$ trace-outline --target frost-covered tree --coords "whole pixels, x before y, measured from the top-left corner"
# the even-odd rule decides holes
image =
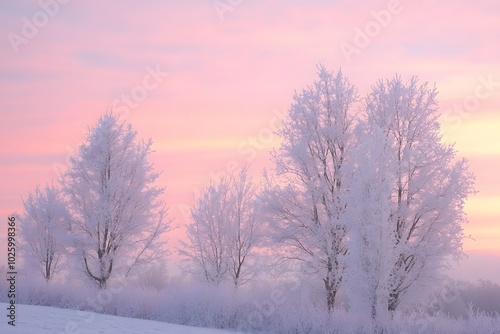
[[[72,254],[87,277],[101,288],[105,288],[109,279],[117,275],[129,275],[134,268],[141,264],[150,262],[165,255],[164,244],[164,233],[171,229],[171,222],[166,216],[166,208],[161,196],[165,189],[155,184],[160,174],[154,171],[152,164],[147,161],[151,150],[152,140],[145,142],[136,140],[137,134],[130,125],[121,124],[115,115],[108,113],[100,118],[96,126],[89,131],[86,141],[80,146],[78,151],[71,159],[70,167],[61,180],[64,191],[67,197],[72,218],[67,227],[73,236],[72,245]]]
[[[340,70],[336,75],[319,66],[319,80],[296,95],[288,115],[277,132],[283,141],[279,150],[273,153],[272,158],[276,166],[277,179],[268,183],[263,194],[263,199],[269,213],[270,226],[276,238],[284,247],[285,258],[307,263],[307,268],[324,281],[328,309],[333,310],[336,295],[340,287],[344,273],[343,256],[347,254],[346,241],[347,233],[345,211],[347,203],[343,199],[346,188],[345,180],[347,171],[345,167],[353,141],[352,133],[354,120],[352,108],[357,99],[356,90],[344,76]]]
[[[189,264],[189,270],[206,281],[217,285],[230,277],[236,287],[245,283],[253,277],[255,273],[250,262],[261,238],[259,234],[260,224],[256,218],[255,196],[256,187],[248,173],[248,167],[244,167],[238,175],[228,174],[206,187],[191,209],[192,222],[187,227],[187,236],[188,242],[181,242],[180,254],[186,258]]]
[[[201,277],[208,282],[218,285],[223,281],[229,269],[228,264],[224,236],[227,222],[229,218],[229,189],[230,187],[228,178],[223,178],[217,183],[212,183],[206,187],[199,198],[195,200],[195,204],[191,210],[192,223],[187,226],[187,243],[181,241],[181,245],[180,254],[188,259],[189,266],[189,271],[196,275]]]
[[[389,223],[391,219],[391,200],[396,172],[394,161],[390,154],[392,146],[392,138],[386,136],[377,125],[361,123],[355,132],[358,143],[354,149],[347,167],[351,170],[351,177],[348,184],[349,190],[345,200],[349,203],[347,211],[350,221],[348,233],[349,237],[348,247],[349,251],[346,272],[346,283],[351,310],[360,314],[369,314],[372,319],[377,320],[387,313],[388,287],[391,264],[395,261],[393,249],[394,241],[393,229]]]
[[[19,226],[21,241],[21,246],[27,266],[39,268],[44,278],[49,281],[60,268],[60,261],[65,251],[65,225],[68,220],[68,214],[64,203],[60,195],[59,190],[52,186],[46,185],[43,189],[37,186],[34,192],[30,193],[24,203],[24,212],[21,217]]]
[[[257,218],[256,195],[257,187],[248,173],[248,168],[246,165],[237,176],[232,175],[231,199],[230,206],[231,204],[230,216],[227,233],[229,268],[229,274],[235,286],[238,286],[247,282],[257,274],[257,268],[253,267],[251,261],[253,260],[255,251],[260,244],[262,238],[261,231],[261,220]]]
[[[390,210],[388,220],[392,235],[384,241],[390,243],[393,253],[386,261],[391,261],[387,286],[387,307],[390,312],[397,309],[405,295],[424,295],[425,288],[435,284],[443,268],[447,266],[450,259],[459,259],[462,254],[463,225],[466,221],[466,216],[463,210],[464,201],[473,191],[473,179],[465,159],[457,159],[453,146],[442,144],[441,139],[435,88],[431,88],[426,84],[420,85],[416,76],[404,83],[399,75],[388,81],[378,81],[366,99],[366,124],[379,127],[387,139],[380,142],[379,145],[391,143],[387,159],[394,162],[394,182],[391,192]]]

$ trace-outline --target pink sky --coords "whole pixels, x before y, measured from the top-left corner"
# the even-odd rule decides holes
[[[364,96],[376,79],[392,77],[396,72],[406,78],[416,75],[438,87],[445,141],[455,143],[460,156],[467,157],[476,176],[478,193],[465,205],[470,221],[465,231],[475,239],[465,240],[465,249],[472,257],[458,269],[462,276],[500,281],[500,272],[487,267],[500,267],[500,62],[500,5],[498,1],[356,1],[156,1],[138,2],[113,0],[102,3],[61,0],[45,0],[40,3],[59,4],[45,10],[35,1],[13,1],[0,3],[0,111],[3,134],[0,150],[2,183],[0,190],[0,255],[2,264],[5,258],[5,228],[8,215],[22,210],[22,200],[35,186],[57,179],[57,168],[64,168],[69,153],[75,150],[84,138],[84,133],[113,105],[139,132],[140,138],[153,138],[155,153],[150,157],[157,169],[165,171],[160,180],[167,188],[166,199],[172,216],[182,228],[187,222],[185,211],[192,203],[193,194],[207,183],[210,177],[237,164],[253,162],[252,171],[257,176],[269,163],[269,151],[276,143],[276,138],[268,136],[275,122],[289,107],[293,93],[314,81],[318,62],[333,70],[341,68]],[[137,97],[127,107],[121,96],[132,93]],[[153,70],[161,71],[158,83],[148,76]],[[28,30],[26,21],[39,26],[35,32]],[[346,45],[357,48],[356,53],[346,54]],[[366,31],[368,38],[359,37],[359,31]],[[143,90],[144,81],[150,90]]]

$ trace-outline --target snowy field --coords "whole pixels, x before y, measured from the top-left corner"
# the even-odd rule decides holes
[[[16,327],[9,326],[4,315],[0,326],[0,333],[5,334],[11,333],[34,334],[78,334],[119,334],[138,334],[136,333],[148,334],[229,334],[234,332],[223,330],[200,328],[171,324],[160,322],[114,316],[49,307],[26,305],[17,305]],[[7,307],[7,303],[0,303],[0,309],[5,310]]]
[[[256,326],[248,326],[247,315],[253,314],[255,317],[256,312],[245,313],[241,316],[240,323],[247,325],[230,327],[218,325],[219,328],[238,328],[229,330],[211,328],[206,319],[202,321],[205,317],[198,318],[198,323],[206,328],[180,325],[166,322],[108,315],[83,311],[44,306],[37,306],[18,304],[16,310],[16,327],[7,324],[8,319],[6,315],[7,303],[0,303],[0,309],[4,310],[0,324],[0,334],[18,333],[27,334],[132,334],[230,334],[245,333],[288,334],[292,333],[301,334],[373,334],[377,333],[392,334],[500,334],[500,317],[488,316],[484,314],[470,314],[464,318],[458,319],[441,316],[427,316],[423,314],[396,314],[392,321],[381,323],[377,326],[358,315],[340,310],[330,315],[310,307],[300,307],[300,303],[285,303],[267,313],[274,313],[271,317],[262,316],[260,324],[252,323]],[[227,316],[231,314],[231,309],[217,309],[216,305],[209,305],[201,298],[198,302],[213,310],[206,310],[207,316],[211,314],[213,318],[220,318],[222,314]],[[200,312],[193,307],[187,309],[184,305],[172,311],[177,312],[183,312],[187,320]],[[161,306],[159,310],[161,314],[169,313]],[[174,322],[175,317],[168,321]],[[124,304],[130,305],[130,300]]]

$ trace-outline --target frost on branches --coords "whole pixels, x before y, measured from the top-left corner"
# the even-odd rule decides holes
[[[357,98],[356,90],[343,75],[340,71],[335,75],[319,67],[319,80],[296,96],[288,117],[283,123],[278,133],[281,137],[283,142],[279,150],[273,154],[278,180],[268,182],[263,198],[270,215],[271,227],[277,240],[283,244],[286,258],[306,263],[307,269],[318,275],[324,281],[328,310],[333,309],[336,295],[342,282],[345,269],[342,258],[347,252],[346,244],[348,232],[345,211],[347,204],[344,200],[344,195],[347,189],[345,164],[348,159],[353,141],[352,133],[354,120],[351,109]]]
[[[464,201],[473,191],[473,176],[468,170],[467,160],[461,159],[457,160],[453,146],[443,144],[441,140],[438,109],[436,99],[437,91],[426,84],[419,85],[417,77],[413,77],[405,84],[398,75],[390,80],[378,82],[367,97],[365,104],[367,124],[373,127],[379,127],[387,138],[383,141],[390,144],[388,161],[393,165],[389,217],[386,222],[390,227],[392,235],[386,242],[391,244],[392,254],[386,258],[390,267],[389,276],[385,286],[388,294],[388,311],[395,311],[406,294],[423,295],[426,287],[436,285],[442,271],[451,259],[457,260],[462,256],[463,224],[467,221],[463,209]]]
[[[80,147],[77,154],[71,158],[71,164],[68,170],[63,176],[61,182],[69,203],[69,208],[72,218],[67,227],[73,236],[71,244],[72,254],[77,260],[85,275],[101,288],[105,288],[108,280],[117,275],[129,275],[134,268],[141,264],[150,262],[164,255],[162,235],[171,229],[171,221],[167,219],[165,204],[160,198],[165,189],[154,185],[159,176],[147,159],[151,151],[151,142],[138,142],[131,126],[120,123],[114,114],[106,114],[100,118],[96,127],[90,130],[86,140]]]
[[[180,254],[185,257],[188,263],[187,269],[198,277],[210,283],[217,285],[230,278],[236,288],[255,276],[256,270],[252,265],[253,258],[261,240],[260,229],[261,224],[256,216],[256,186],[248,175],[248,165],[236,175],[228,174],[206,187],[191,210],[192,223],[187,226],[187,236],[188,242],[181,242]]]
[[[394,235],[390,223],[390,213],[392,186],[394,182],[395,166],[390,156],[391,138],[386,137],[382,130],[377,126],[364,123],[358,126],[356,134],[359,141],[354,149],[348,167],[351,171],[349,182],[349,191],[345,199],[349,204],[347,211],[349,218],[349,234],[346,281],[351,310],[363,314],[369,314],[371,318],[381,318],[386,314],[388,297],[387,289],[393,254]]]
[[[44,278],[48,281],[52,279],[54,274],[60,269],[60,262],[65,252],[65,231],[64,227],[68,220],[68,213],[57,188],[47,185],[43,189],[37,186],[34,192],[30,193],[26,201],[24,201],[24,212],[21,217],[20,232],[22,253],[27,264],[25,268],[33,267],[39,268]]]
[[[351,306],[376,318],[390,311],[395,311],[405,298],[416,300],[426,296],[430,287],[435,286],[443,270],[451,260],[458,260],[462,254],[463,224],[467,221],[462,207],[465,200],[473,191],[473,175],[469,172],[466,160],[457,160],[453,147],[441,143],[440,130],[435,90],[413,78],[405,84],[398,75],[391,80],[378,82],[362,104],[360,114],[355,114],[352,107],[357,101],[356,90],[340,71],[335,75],[319,66],[319,79],[294,97],[294,102],[278,133],[282,140],[281,148],[273,154],[276,176],[268,181],[262,196],[267,212],[269,225],[277,242],[282,245],[282,258],[308,264],[301,267],[324,282],[328,310],[334,309],[336,293],[344,286],[347,290]]]

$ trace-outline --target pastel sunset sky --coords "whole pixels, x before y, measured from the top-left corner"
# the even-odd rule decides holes
[[[496,0],[390,1],[204,0],[108,1],[52,0],[30,1],[19,0],[0,2],[0,116],[2,131],[0,147],[0,265],[6,258],[5,234],[8,215],[22,211],[22,199],[39,184],[56,182],[59,172],[66,168],[68,158],[85,138],[86,131],[96,123],[100,115],[112,109],[137,130],[140,138],[152,138],[154,151],[150,158],[157,170],[164,171],[159,181],[168,188],[165,195],[171,216],[181,228],[170,237],[179,238],[188,219],[187,211],[193,202],[193,196],[214,176],[250,161],[252,174],[259,176],[264,168],[271,168],[269,152],[279,141],[271,132],[289,108],[294,92],[313,82],[319,62],[332,70],[340,68],[358,88],[361,97],[365,96],[374,82],[398,74],[407,79],[414,75],[438,88],[444,141],[455,144],[459,156],[468,158],[476,179],[477,194],[466,203],[466,210],[470,221],[464,231],[473,238],[465,240],[465,251],[469,256],[456,271],[457,276],[468,279],[485,278],[500,282],[500,2]]]

